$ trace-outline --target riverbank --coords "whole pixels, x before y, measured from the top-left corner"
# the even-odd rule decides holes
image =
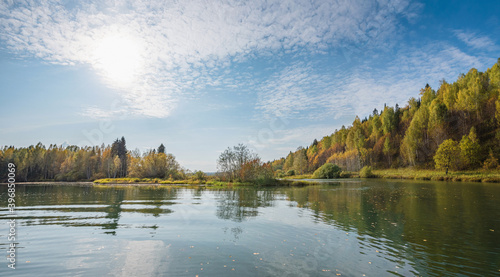
[[[443,171],[427,170],[404,168],[394,169],[372,170],[374,177],[389,179],[404,179],[423,180],[442,181],[465,182],[483,182],[500,183],[500,171],[486,171],[482,170],[470,171],[452,171],[447,174]]]
[[[500,171],[497,170],[491,171],[478,170],[474,171],[452,171],[447,174],[441,171],[403,168],[397,169],[385,169],[373,170],[371,178],[392,179],[423,180],[457,182],[477,182],[500,183]],[[238,186],[260,186],[252,183],[238,182],[225,182],[211,179],[199,180],[187,179],[189,180],[177,180],[154,178],[107,178],[105,179],[99,179],[92,181],[61,182],[44,180],[39,182],[16,182],[16,184],[24,184],[28,185],[39,184],[68,185],[163,185],[173,185],[186,186],[184,185],[199,186],[229,187]],[[315,184],[314,180],[328,180],[326,179],[314,179],[311,174],[303,174],[301,175],[287,176],[276,181],[273,185],[280,186],[296,186],[311,185]],[[359,172],[342,172],[340,178],[359,178]],[[0,183],[2,185],[8,183]]]
[[[391,179],[425,180],[438,181],[467,182],[483,182],[500,183],[500,171],[496,170],[488,171],[483,170],[467,171],[452,171],[447,174],[441,171],[421,169],[403,168],[396,169],[386,169],[372,170],[372,178]],[[303,175],[288,176],[283,178],[286,180],[309,179],[313,179],[312,174],[301,174]],[[341,178],[359,178],[359,172],[341,172]]]
[[[183,185],[221,187],[248,186],[264,186],[256,184],[247,182],[227,182],[215,180],[175,180],[155,178],[107,178],[105,179],[98,179],[93,182],[94,184],[103,185]],[[278,186],[297,186],[312,185],[318,183],[313,180],[300,180],[280,179],[276,179],[273,183],[273,185]],[[310,178],[301,178],[304,179],[312,179]]]

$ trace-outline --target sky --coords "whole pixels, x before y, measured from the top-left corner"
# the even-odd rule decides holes
[[[300,146],[306,147],[344,125],[349,126],[357,114],[362,118],[371,114],[374,108],[383,109],[384,104],[405,106],[410,97],[415,97],[427,83],[437,90],[442,79],[452,82],[472,68],[484,71],[495,63],[500,56],[500,1],[444,1],[368,0],[309,1],[297,0],[210,1],[200,0],[178,1],[151,0],[44,1],[2,0],[0,4],[0,145],[28,146],[33,144],[106,145],[124,136],[129,150],[138,149],[143,152],[163,143],[184,167],[191,170],[216,171],[216,161],[223,149],[242,143],[250,147],[265,161],[283,157]]]

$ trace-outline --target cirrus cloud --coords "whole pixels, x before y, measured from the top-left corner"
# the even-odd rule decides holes
[[[282,1],[208,1],[140,1],[90,1],[84,3],[52,0],[47,1],[9,1],[0,3],[0,34],[10,50],[23,57],[34,57],[50,63],[65,65],[89,65],[97,71],[107,85],[119,91],[133,114],[154,117],[167,117],[175,107],[180,96],[197,92],[208,86],[217,86],[225,82],[219,71],[233,63],[237,63],[261,56],[291,53],[313,54],[326,52],[331,46],[356,45],[365,48],[376,48],[390,43],[390,37],[399,31],[398,23],[401,18],[415,18],[414,7],[407,1],[363,1],[302,1],[298,0]],[[102,57],[97,54],[103,42],[111,37],[125,38],[122,44],[135,43],[132,58],[136,60],[132,65],[135,71],[129,82],[116,82],[116,78],[109,78],[114,74],[107,74]],[[122,56],[127,57],[127,51]]]

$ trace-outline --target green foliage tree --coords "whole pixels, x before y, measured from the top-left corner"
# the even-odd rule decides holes
[[[468,135],[464,135],[461,140],[459,145],[460,151],[460,156],[462,164],[462,167],[466,169],[478,167],[479,163],[479,153],[480,149],[479,140],[477,139],[477,135],[474,127],[472,127]]]
[[[476,112],[479,110],[481,103],[484,99],[485,94],[483,93],[482,74],[473,68],[464,76],[458,80],[459,89],[457,99],[456,105],[457,109],[470,112]]]
[[[402,146],[401,153],[406,162],[411,165],[416,165],[420,161],[424,161],[428,152],[424,151],[423,150],[428,142],[427,131],[429,113],[427,108],[420,108],[416,113],[407,130],[404,138],[402,142]]]
[[[382,127],[384,135],[392,132],[395,131],[396,127],[396,120],[394,108],[390,107],[386,107],[381,115]]]
[[[283,170],[287,171],[291,169],[293,169],[294,161],[294,155],[291,151],[287,156],[284,163]]]
[[[443,170],[448,174],[449,169],[456,169],[458,165],[459,153],[460,149],[457,142],[451,139],[443,141],[439,146],[434,157],[435,165],[436,169]]]
[[[293,168],[297,174],[302,174],[307,171],[308,167],[308,160],[306,150],[302,148],[294,155],[294,161]]]

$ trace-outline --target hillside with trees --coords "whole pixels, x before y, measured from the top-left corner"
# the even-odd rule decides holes
[[[343,171],[358,171],[365,166],[371,166],[378,169],[409,167],[421,169],[460,170],[468,170],[480,168],[493,169],[497,167],[500,154],[500,60],[484,73],[472,68],[467,74],[461,74],[456,81],[452,83],[442,80],[438,89],[436,90],[427,85],[421,90],[417,98],[411,98],[403,108],[397,104],[393,107],[385,106],[379,111],[375,108],[372,114],[362,119],[357,116],[350,127],[343,126],[331,134],[319,140],[315,140],[306,148],[300,147],[294,152],[290,152],[286,157],[272,161],[272,167],[277,176],[312,173],[326,163],[338,165]]]

